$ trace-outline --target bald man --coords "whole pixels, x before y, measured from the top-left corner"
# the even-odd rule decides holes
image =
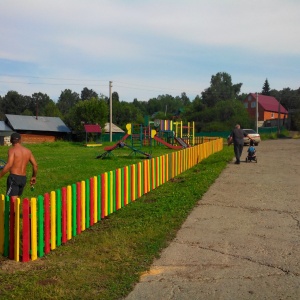
[[[235,128],[233,130],[230,135],[228,142],[228,146],[229,145],[232,143],[234,144],[234,151],[236,159],[235,164],[240,164],[240,158],[242,154],[244,143],[244,137],[248,137],[251,141],[252,140],[248,134],[247,134],[241,129],[239,124],[236,124]]]

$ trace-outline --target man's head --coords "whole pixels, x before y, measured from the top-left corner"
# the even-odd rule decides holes
[[[12,134],[11,135],[11,136],[10,140],[12,144],[14,144],[19,143],[21,139],[21,135],[18,133],[14,133]]]
[[[235,128],[240,129],[240,125],[238,123],[237,125],[236,123]]]

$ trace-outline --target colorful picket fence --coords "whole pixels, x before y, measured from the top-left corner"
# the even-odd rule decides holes
[[[42,257],[82,232],[110,214],[118,210],[194,166],[212,154],[223,149],[223,139],[216,139],[199,145],[147,160],[128,166],[104,173],[62,188],[31,199],[24,198],[21,204],[19,197],[14,204],[8,196],[0,195],[0,253],[4,256],[16,261],[26,262]]]

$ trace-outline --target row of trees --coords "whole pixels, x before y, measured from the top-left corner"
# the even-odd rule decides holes
[[[191,121],[195,121],[197,131],[218,131],[230,130],[236,123],[240,123],[244,127],[254,127],[254,120],[250,119],[243,105],[242,101],[246,98],[247,94],[240,94],[242,83],[233,84],[229,73],[219,73],[211,77],[210,86],[192,100],[188,98],[184,92],[179,96],[174,97],[168,94],[149,99],[148,101],[141,101],[134,99],[131,103],[120,100],[117,92],[112,92],[113,122],[125,130],[125,125],[130,122],[139,123],[144,123],[144,116],[149,116],[153,119],[181,119],[185,122]],[[47,94],[39,93],[35,93],[31,96],[24,96],[15,91],[10,91],[3,97],[0,96],[0,118],[3,120],[5,114],[31,115],[59,117],[73,130],[78,131],[83,131],[83,123],[100,124],[102,128],[109,119],[109,98],[86,87],[79,94],[69,89],[62,91],[56,104]],[[276,97],[287,110],[300,110],[300,87],[297,91],[286,88],[280,91],[275,90],[271,90],[267,78],[262,89],[262,94],[269,95]],[[294,122],[294,123],[298,130],[300,129],[300,122]],[[300,115],[295,119],[300,120]]]

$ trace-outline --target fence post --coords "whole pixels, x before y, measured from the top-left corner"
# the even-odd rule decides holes
[[[2,193],[0,196],[0,254],[2,254],[3,256],[4,250],[4,217],[5,217],[4,214],[5,213],[4,209],[5,207],[4,196]]]
[[[36,198],[31,198],[31,258],[32,260],[36,260],[37,258],[37,211]]]
[[[19,196],[16,200],[15,205],[15,223],[14,238],[15,242],[14,247],[14,259],[15,261],[19,261],[20,249],[20,200]]]
[[[86,179],[85,184],[85,200],[86,206],[85,204],[86,212],[85,210],[86,216],[86,228],[89,228],[90,226],[90,190],[89,179]]]
[[[62,221],[62,242],[64,245],[67,241],[67,189],[66,187],[62,187],[61,192],[62,190],[62,217],[61,215]]]
[[[44,204],[44,197],[40,195],[38,197],[38,256],[40,257],[44,256]]]
[[[56,192],[56,238],[57,236],[56,241],[57,246],[60,246],[62,242],[62,194],[60,189],[57,189]]]
[[[9,235],[9,257],[12,261],[14,258],[14,242],[15,244],[14,237],[14,232],[15,214],[14,208],[15,204],[15,200],[14,202],[11,198],[9,204],[10,209],[9,214],[9,230],[10,228]]]
[[[76,218],[77,214],[76,212],[77,208],[76,193],[76,184],[72,184],[71,188],[72,190],[72,236],[76,236],[77,219]]]
[[[57,249],[56,248],[56,196],[54,191],[51,191],[50,195],[50,199],[51,205],[50,203],[51,213],[51,232],[50,230],[51,236],[51,250]]]
[[[50,251],[50,197],[49,193],[45,193],[44,196],[44,204],[45,222],[45,254],[49,253]]]
[[[90,190],[89,197],[89,202],[90,206],[89,215],[90,217],[89,224],[91,227],[94,223],[94,208],[95,210],[94,201],[94,182],[93,178],[90,178],[89,181],[89,192]]]
[[[30,259],[29,250],[30,252],[30,204],[28,199],[26,197],[23,201],[22,205],[23,215],[23,226],[22,231],[23,235],[22,240],[23,238],[22,255],[22,261],[24,262],[28,262]]]
[[[78,182],[76,184],[76,190],[77,208],[77,234],[80,234],[82,229],[81,224],[82,219],[81,217],[82,213],[81,198],[81,184],[82,183]]]
[[[70,240],[72,237],[72,198],[71,187],[69,184],[67,187],[67,240]]]

